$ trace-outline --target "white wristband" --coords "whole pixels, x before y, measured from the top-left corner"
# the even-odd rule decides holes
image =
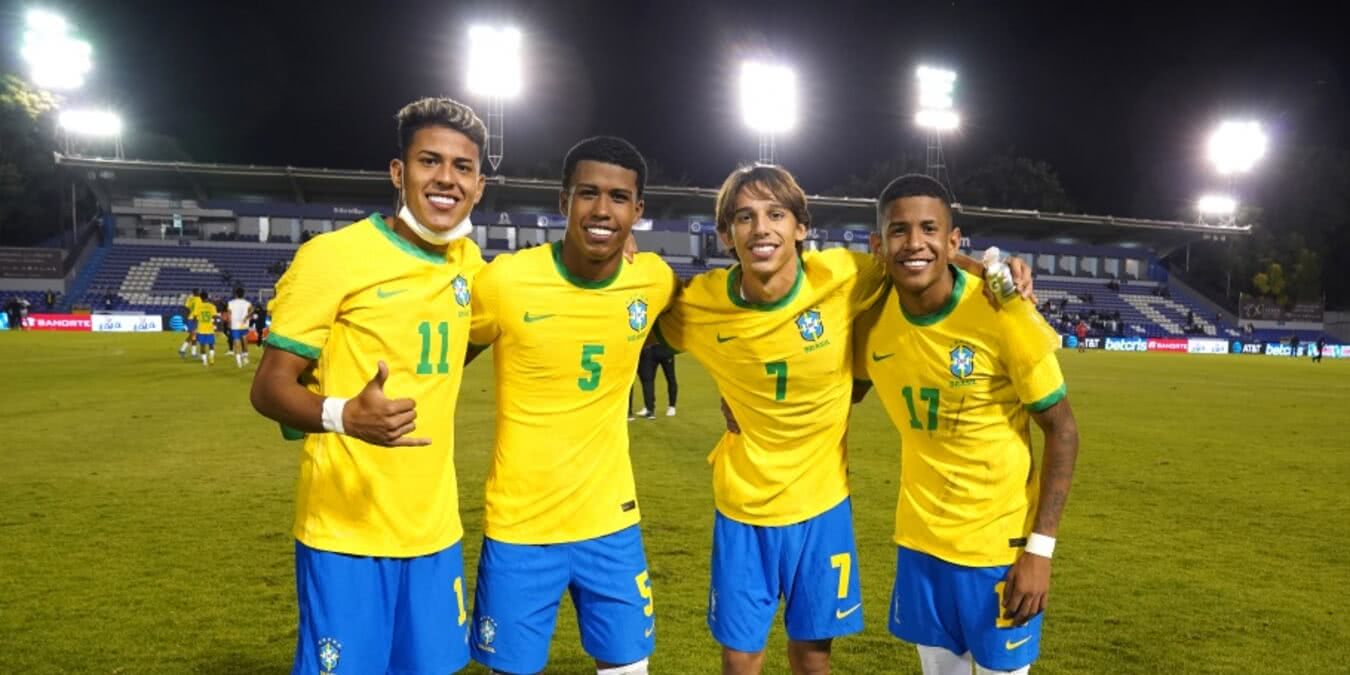
[[[334,397],[329,397],[324,399],[322,406],[321,422],[324,430],[328,432],[332,432],[341,434],[345,433],[343,422],[343,410],[349,399]]]
[[[1052,557],[1056,542],[1056,538],[1033,532],[1029,534],[1025,548],[1025,552],[1049,559]]]

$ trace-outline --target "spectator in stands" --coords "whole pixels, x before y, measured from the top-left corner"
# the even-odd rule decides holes
[[[115,296],[112,292],[111,288],[105,290],[104,299],[104,306],[105,310],[112,310],[116,300]]]

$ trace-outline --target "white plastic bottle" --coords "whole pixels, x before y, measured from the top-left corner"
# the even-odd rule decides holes
[[[999,248],[992,246],[983,253],[982,263],[985,268],[985,280],[999,304],[1004,305],[1020,297],[1012,278],[1009,266],[1001,260]]]

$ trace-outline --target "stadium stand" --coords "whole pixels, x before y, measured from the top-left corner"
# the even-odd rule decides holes
[[[100,195],[103,243],[76,277],[63,309],[72,307],[169,315],[180,313],[185,294],[197,287],[222,300],[239,284],[251,298],[272,288],[300,243],[316,234],[337,229],[387,206],[390,196],[387,174],[379,172],[147,162],[58,156],[58,165]],[[1322,333],[1307,324],[1250,326],[1207,298],[1195,297],[1185,283],[1174,284],[1160,261],[1167,253],[1198,239],[1248,235],[1249,228],[1217,228],[1203,224],[958,206],[953,207],[969,253],[994,245],[1029,262],[1036,271],[1041,310],[1054,327],[1067,335],[1080,319],[1089,322],[1091,336],[1159,337],[1206,336],[1238,340],[1312,340]],[[721,256],[711,216],[713,190],[648,185],[647,212],[655,217],[636,229],[643,249],[662,252],[681,279],[734,262]],[[565,222],[556,212],[557,181],[496,177],[473,215],[475,236],[487,257],[560,239]],[[813,222],[807,246],[821,248],[841,246],[866,251],[875,202],[859,198],[812,197]],[[40,308],[40,292],[28,300]]]

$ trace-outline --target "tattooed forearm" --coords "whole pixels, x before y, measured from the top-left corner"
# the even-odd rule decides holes
[[[1044,431],[1046,441],[1044,455],[1039,504],[1034,524],[1033,531],[1049,536],[1056,536],[1061,516],[1070,490],[1079,442],[1075,419],[1067,398],[1034,417]]]

